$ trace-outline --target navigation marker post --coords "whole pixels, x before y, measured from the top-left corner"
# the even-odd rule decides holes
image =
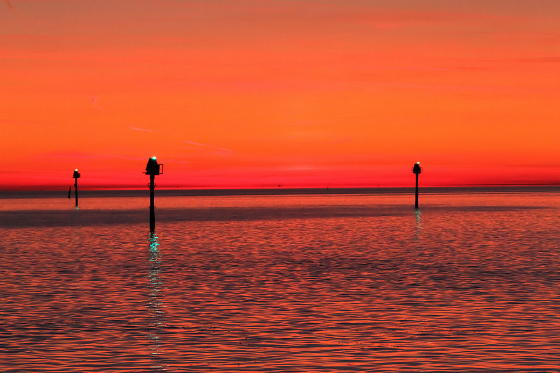
[[[421,167],[420,166],[420,162],[416,162],[413,167],[412,171],[415,175],[415,209],[419,210],[419,175],[422,171]]]
[[[163,173],[163,164],[158,164],[156,156],[149,157],[146,167],[146,174],[150,176],[150,182],[149,186],[150,192],[150,233],[152,236],[155,232],[155,208],[154,204],[155,186],[155,176]]]
[[[78,169],[76,168],[73,172],[74,183],[75,197],[75,208],[78,209],[79,207],[78,202],[78,180],[81,176]]]

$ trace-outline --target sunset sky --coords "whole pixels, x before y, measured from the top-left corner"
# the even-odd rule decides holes
[[[63,188],[70,184],[73,168],[80,168],[83,187],[143,187],[148,180],[142,172],[149,156],[156,155],[165,166],[165,175],[158,177],[160,187],[405,186],[413,183],[412,164],[421,160],[425,171],[422,176],[424,185],[521,184],[560,184],[560,0],[229,0],[126,0],[104,1],[68,0],[5,0],[0,3],[0,120],[3,166],[0,170],[0,188],[41,187]]]

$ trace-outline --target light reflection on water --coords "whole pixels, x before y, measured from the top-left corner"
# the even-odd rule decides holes
[[[558,242],[560,222],[558,195],[553,195],[432,196],[419,215],[399,197],[332,196],[309,204],[336,207],[336,213],[304,218],[267,218],[285,213],[286,206],[306,206],[307,197],[269,198],[264,205],[271,211],[243,220],[245,204],[240,202],[236,220],[213,219],[159,222],[157,235],[146,240],[147,224],[98,225],[96,221],[72,227],[25,226],[3,230],[0,287],[4,295],[0,306],[0,372],[232,372],[255,371],[289,372],[392,371],[427,372],[559,372],[560,252]],[[378,206],[396,213],[339,216],[340,207],[364,204],[374,209]],[[226,205],[236,209],[233,199],[207,199],[208,207]],[[185,199],[175,200],[176,207],[185,207]],[[510,206],[545,207],[533,209],[515,209]],[[444,209],[457,204],[464,209]],[[487,209],[473,209],[468,206],[487,206]]]
[[[152,356],[154,363],[153,367],[155,371],[167,371],[164,361],[161,357],[160,348],[160,340],[164,324],[164,315],[162,301],[162,282],[160,278],[161,265],[161,261],[158,238],[155,234],[150,233],[149,237],[150,269],[149,275],[150,293],[149,309],[153,319],[150,325],[150,333],[149,337],[152,342]]]
[[[416,238],[419,238],[419,236],[422,230],[422,216],[421,209],[415,209],[416,228]]]

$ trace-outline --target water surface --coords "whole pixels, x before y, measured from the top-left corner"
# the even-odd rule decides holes
[[[461,194],[427,195],[420,215],[410,208],[410,195],[173,196],[158,198],[157,239],[149,238],[145,197],[82,198],[79,211],[66,199],[36,198],[0,200],[1,245],[0,368],[2,372],[380,372],[560,372],[560,244],[560,193]]]

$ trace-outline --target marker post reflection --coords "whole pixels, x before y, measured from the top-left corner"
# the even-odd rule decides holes
[[[150,324],[149,338],[150,338],[152,350],[151,357],[153,364],[154,371],[163,372],[167,371],[165,363],[160,354],[160,336],[164,327],[163,311],[161,290],[162,284],[160,277],[161,263],[158,238],[155,234],[150,233],[149,240],[150,267],[149,278],[149,303],[148,305],[152,320]]]

